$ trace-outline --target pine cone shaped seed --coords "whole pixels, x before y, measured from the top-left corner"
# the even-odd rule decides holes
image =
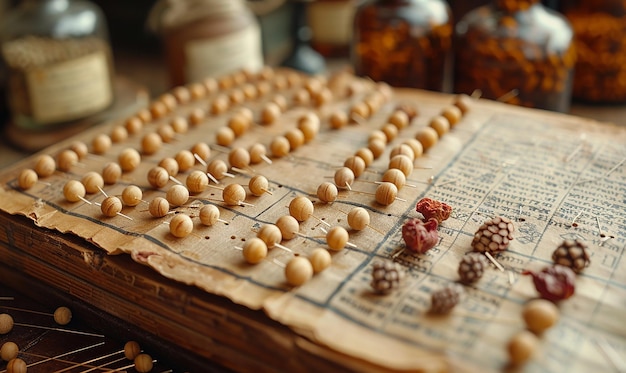
[[[386,294],[399,287],[403,277],[403,272],[399,266],[396,263],[389,261],[378,260],[373,263],[372,274],[372,280],[370,284],[375,291],[379,293]]]
[[[456,283],[451,283],[438,290],[434,291],[431,295],[431,307],[430,312],[437,314],[444,314],[448,313],[458,304],[461,295],[464,291],[462,286]]]
[[[479,280],[483,276],[484,271],[488,264],[487,260],[483,253],[471,252],[464,255],[459,264],[458,273],[460,277],[461,282],[468,284],[471,284]]]
[[[471,245],[474,251],[481,252],[487,252],[494,253],[503,251],[508,247],[509,243],[513,238],[514,227],[512,221],[508,218],[498,216],[483,223],[476,232]]]
[[[573,240],[567,239],[553,252],[552,257],[553,263],[571,268],[575,273],[579,273],[590,264],[590,258],[587,249],[587,245],[582,240],[578,239]]]

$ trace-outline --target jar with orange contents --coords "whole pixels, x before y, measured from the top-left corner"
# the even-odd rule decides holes
[[[574,99],[594,103],[626,103],[626,0],[572,0],[563,1],[560,9],[570,21],[574,29],[577,58],[574,77],[573,94]]]
[[[451,63],[452,21],[451,12],[446,2],[441,0],[378,0],[365,2],[357,8],[354,19],[353,39],[351,45],[351,56],[356,75],[367,76],[376,81],[384,81],[393,86],[419,88],[441,91],[445,89],[445,84]]]
[[[494,0],[491,5],[480,7],[470,12],[457,23],[455,33],[456,37],[455,64],[455,92],[470,94],[478,89],[482,92],[482,97],[490,99],[499,99],[513,104],[562,112],[567,112],[570,105],[575,52],[571,25],[563,15],[542,5],[539,0]]]

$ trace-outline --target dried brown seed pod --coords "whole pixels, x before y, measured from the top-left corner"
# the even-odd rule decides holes
[[[590,263],[590,258],[587,249],[587,245],[582,240],[578,239],[573,240],[567,239],[553,252],[552,257],[553,263],[571,268],[574,272],[579,273],[583,271]]]
[[[498,216],[483,223],[478,229],[475,234],[471,245],[474,251],[481,252],[487,252],[494,253],[502,251],[506,249],[513,238],[514,227],[512,221],[505,217]]]
[[[481,253],[471,252],[464,255],[459,264],[458,271],[460,278],[461,282],[467,284],[471,284],[479,280],[483,276],[484,271],[488,264],[486,257]]]
[[[456,283],[450,283],[442,288],[435,291],[431,294],[431,305],[430,312],[437,314],[447,314],[457,305],[460,300],[460,298],[464,291],[462,286]]]
[[[437,230],[438,224],[436,219],[431,219],[424,223],[421,219],[413,218],[406,221],[402,227],[402,237],[408,249],[417,253],[424,253],[432,248],[437,244],[439,239]]]
[[[398,264],[387,260],[377,260],[373,262],[372,275],[372,280],[370,284],[375,291],[382,294],[386,294],[396,289],[400,286],[404,273]]]
[[[428,198],[422,198],[416,205],[416,211],[423,215],[426,221],[432,218],[435,218],[439,224],[446,220],[450,217],[453,208],[445,203]]]

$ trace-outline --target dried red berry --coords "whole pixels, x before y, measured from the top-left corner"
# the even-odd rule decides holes
[[[402,237],[405,242],[407,248],[418,253],[424,253],[434,247],[438,241],[438,233],[437,231],[438,223],[436,219],[430,219],[425,223],[420,219],[415,218],[407,220],[402,228]]]
[[[521,274],[532,276],[535,287],[540,294],[541,298],[555,302],[567,299],[573,295],[575,291],[575,284],[576,276],[573,270],[568,267],[560,265],[556,265],[548,267],[537,273],[530,271],[525,271]]]
[[[438,201],[428,198],[422,198],[416,205],[416,211],[420,213],[424,216],[424,220],[427,221],[432,218],[436,219],[439,224],[449,218],[452,211],[452,207],[442,202]]]

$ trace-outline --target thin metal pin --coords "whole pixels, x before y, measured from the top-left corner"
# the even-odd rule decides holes
[[[194,157],[202,166],[207,167],[207,163],[196,153],[193,154]]]
[[[577,225],[579,224],[575,221],[582,215],[583,211],[582,209],[574,218],[571,223],[570,226],[575,227],[579,226]]]
[[[80,363],[70,362],[74,366],[70,366],[63,369],[52,372],[53,373],[60,373],[68,371],[80,366],[90,368],[93,370],[99,369],[101,370],[112,371],[111,369],[107,369],[102,366],[89,366],[88,364],[119,354],[124,352],[124,350],[120,350],[120,351],[115,352],[102,356],[93,359]]]
[[[29,324],[15,322],[14,325],[36,328],[55,331],[82,335],[98,337],[104,338],[106,336],[99,334],[91,333],[66,329],[50,327],[41,326]]]
[[[485,256],[493,263],[496,268],[502,272],[505,272],[505,270],[503,266],[488,252],[484,252]]]
[[[31,367],[37,365],[66,356],[80,352],[100,346],[104,344],[106,342],[99,342],[99,343],[89,346],[78,349],[71,351],[52,357],[47,358],[27,365],[26,368]]]

